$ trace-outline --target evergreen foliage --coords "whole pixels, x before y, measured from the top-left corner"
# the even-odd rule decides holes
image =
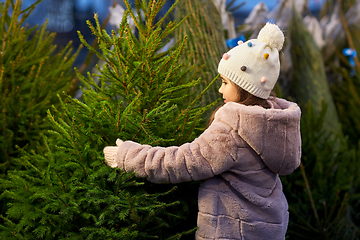
[[[335,85],[332,90],[334,94],[334,98],[336,102],[336,107],[340,117],[340,121],[345,134],[349,137],[351,142],[354,146],[359,148],[360,146],[359,135],[360,137],[360,88],[360,73],[353,76],[349,75],[350,70],[349,66],[340,68],[336,67],[336,71],[340,72],[342,75],[343,82],[341,87]],[[346,66],[346,64],[343,65]]]
[[[137,0],[133,11],[126,0],[128,9],[117,32],[108,33],[102,30],[95,15],[95,25],[87,23],[97,38],[100,49],[94,49],[79,35],[82,42],[105,64],[97,66],[98,74],[83,76],[76,70],[84,86],[82,99],[76,100],[67,92],[73,79],[70,68],[77,54],[73,55],[70,42],[60,53],[52,43],[55,35],[46,32],[46,24],[38,28],[21,27],[39,1],[21,12],[21,0],[7,0],[0,4],[0,36],[2,48],[0,58],[1,115],[0,120],[0,172],[3,176],[0,187],[0,201],[8,203],[0,207],[0,239],[142,239],[149,238],[170,239],[191,238],[196,224],[198,182],[173,185],[155,185],[117,169],[112,169],[105,164],[102,152],[103,146],[114,145],[117,138],[136,141],[145,144],[165,146],[176,145],[192,140],[203,130],[202,115],[217,98],[217,88],[211,85],[216,75],[218,57],[225,51],[223,31],[217,10],[206,1],[179,1],[163,16],[158,14],[166,1],[153,1]],[[329,91],[320,52],[298,15],[294,15],[291,28],[287,32],[292,44],[294,67],[294,91],[290,97],[296,99],[303,111],[301,122],[302,142],[302,166],[291,175],[282,177],[284,192],[289,202],[290,218],[287,239],[360,239],[360,222],[359,135],[360,99],[359,68],[354,76],[349,76],[349,66],[343,57],[341,67],[332,66],[335,72],[341,73],[343,81],[341,87],[335,86]],[[135,20],[137,30],[133,34],[127,23],[127,17]],[[176,45],[167,50],[163,48],[172,38],[176,38]],[[168,21],[176,5],[176,22]],[[210,82],[210,87],[198,94]],[[208,90],[206,98],[201,95]],[[201,74],[203,81],[197,78]]]
[[[356,66],[351,66],[348,59],[342,54],[342,49],[337,49],[336,56],[340,64],[336,65],[334,59],[329,63],[329,67],[334,75],[339,76],[340,81],[335,84],[332,89],[333,94],[336,104],[337,110],[339,114],[344,133],[349,137],[349,141],[356,147],[360,147],[359,135],[360,137],[360,123],[358,120],[360,117],[360,63],[357,55],[353,58]],[[352,0],[340,1],[340,12],[339,10],[340,17],[347,41],[346,45],[343,47],[352,49],[359,53],[360,49],[360,30],[355,27],[350,28],[347,23],[344,12],[348,10],[351,7],[355,5],[356,1]]]
[[[327,107],[323,127],[328,131],[339,131],[340,126],[336,109],[334,103],[327,80],[325,72],[325,68],[321,53],[311,34],[303,22],[301,16],[293,6],[292,14],[292,18],[289,26],[288,35],[291,42],[291,54],[294,67],[292,75],[292,95],[301,108],[310,102],[313,104],[314,110],[320,113],[322,109],[322,102],[324,101]],[[313,61],[309,61],[310,58]]]
[[[200,124],[202,114],[211,106],[199,107],[201,94],[193,101],[189,102],[188,97],[189,89],[197,85],[201,79],[196,79],[194,69],[179,63],[186,39],[182,40],[166,51],[161,50],[172,36],[179,23],[168,21],[168,17],[177,2],[170,9],[159,21],[154,21],[166,1],[143,1],[137,0],[135,6],[135,10],[131,10],[128,1],[124,1],[128,8],[121,23],[119,32],[108,33],[101,29],[95,14],[95,26],[88,22],[99,43],[100,50],[94,49],[79,35],[82,42],[106,64],[97,67],[100,83],[96,84],[92,75],[85,77],[77,73],[84,86],[83,91],[83,99],[77,100],[66,94],[59,98],[61,106],[54,106],[48,112],[48,121],[53,128],[42,140],[47,149],[44,154],[33,151],[22,151],[21,161],[25,170],[8,172],[9,178],[3,185],[5,189],[1,197],[8,201],[9,209],[6,216],[1,216],[5,223],[0,226],[0,238],[5,239],[141,239],[149,238],[180,239],[183,234],[193,232],[196,226],[197,204],[197,183],[180,184],[177,191],[172,185],[155,185],[117,169],[112,169],[105,164],[102,151],[105,146],[114,145],[117,138],[124,140],[133,140],[139,143],[164,146],[179,145],[195,138],[203,129]],[[137,35],[132,33],[127,22],[128,16],[133,19],[137,28]]]
[[[40,138],[43,131],[49,128],[46,119],[46,110],[52,105],[58,106],[59,102],[56,94],[68,90],[73,77],[71,67],[78,53],[73,54],[71,43],[67,44],[65,48],[58,52],[56,45],[52,44],[55,34],[49,34],[46,30],[46,24],[39,27],[28,28],[23,26],[24,22],[31,13],[35,7],[40,1],[38,1],[25,10],[21,10],[21,0],[6,0],[0,4],[0,44],[1,48],[0,59],[0,85],[1,93],[0,98],[1,106],[0,129],[0,174],[5,174],[7,170],[17,168],[15,158],[19,156],[19,148],[29,149],[33,149],[36,143]]]
[[[228,50],[225,43],[225,36],[220,13],[214,4],[214,1],[210,0],[203,1],[183,0],[178,4],[176,11],[176,19],[185,21],[176,30],[176,35],[175,36],[178,41],[188,35],[188,40],[185,45],[185,50],[188,54],[181,57],[181,62],[191,65],[195,65],[200,72],[203,80],[193,91],[197,92],[206,87],[218,73],[217,68],[220,56]],[[213,85],[209,90],[203,99],[203,106],[214,102],[219,99],[218,89],[218,85]]]

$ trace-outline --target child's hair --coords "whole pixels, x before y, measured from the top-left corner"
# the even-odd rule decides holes
[[[271,107],[267,101],[266,99],[263,99],[253,95],[248,92],[233,82],[229,80],[230,84],[231,84],[237,88],[238,95],[240,98],[240,100],[236,103],[242,104],[248,106],[260,106],[267,109],[271,108]],[[215,114],[223,105],[222,105],[215,109],[215,110],[210,117],[207,127],[208,128],[214,120]],[[270,94],[270,99],[276,97],[276,95],[272,90]]]

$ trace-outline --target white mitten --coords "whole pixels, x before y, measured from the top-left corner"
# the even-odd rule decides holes
[[[116,167],[117,167],[116,158],[116,156],[118,148],[123,141],[119,139],[117,139],[116,143],[117,147],[113,146],[108,146],[103,149],[105,150],[103,150],[106,163],[108,165],[113,168]]]
[[[117,151],[118,147],[108,146],[103,149],[105,150],[103,150],[106,163],[108,165],[113,168],[116,167],[117,167],[116,158]]]
[[[123,144],[123,141],[119,139],[116,140],[116,145],[119,147],[122,142]]]

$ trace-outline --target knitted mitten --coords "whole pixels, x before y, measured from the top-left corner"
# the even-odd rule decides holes
[[[116,158],[116,156],[118,148],[123,141],[119,139],[117,139],[116,143],[117,147],[113,146],[108,146],[103,149],[105,150],[103,150],[106,163],[108,165],[113,168],[116,167],[117,167]]]

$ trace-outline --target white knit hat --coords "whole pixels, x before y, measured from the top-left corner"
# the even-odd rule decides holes
[[[267,23],[260,31],[257,38],[246,41],[245,43],[239,42],[239,45],[224,54],[218,66],[218,72],[248,92],[260,98],[265,99],[269,97],[271,91],[276,83],[279,76],[280,69],[279,52],[282,49],[284,41],[284,35],[277,25],[269,23]]]

